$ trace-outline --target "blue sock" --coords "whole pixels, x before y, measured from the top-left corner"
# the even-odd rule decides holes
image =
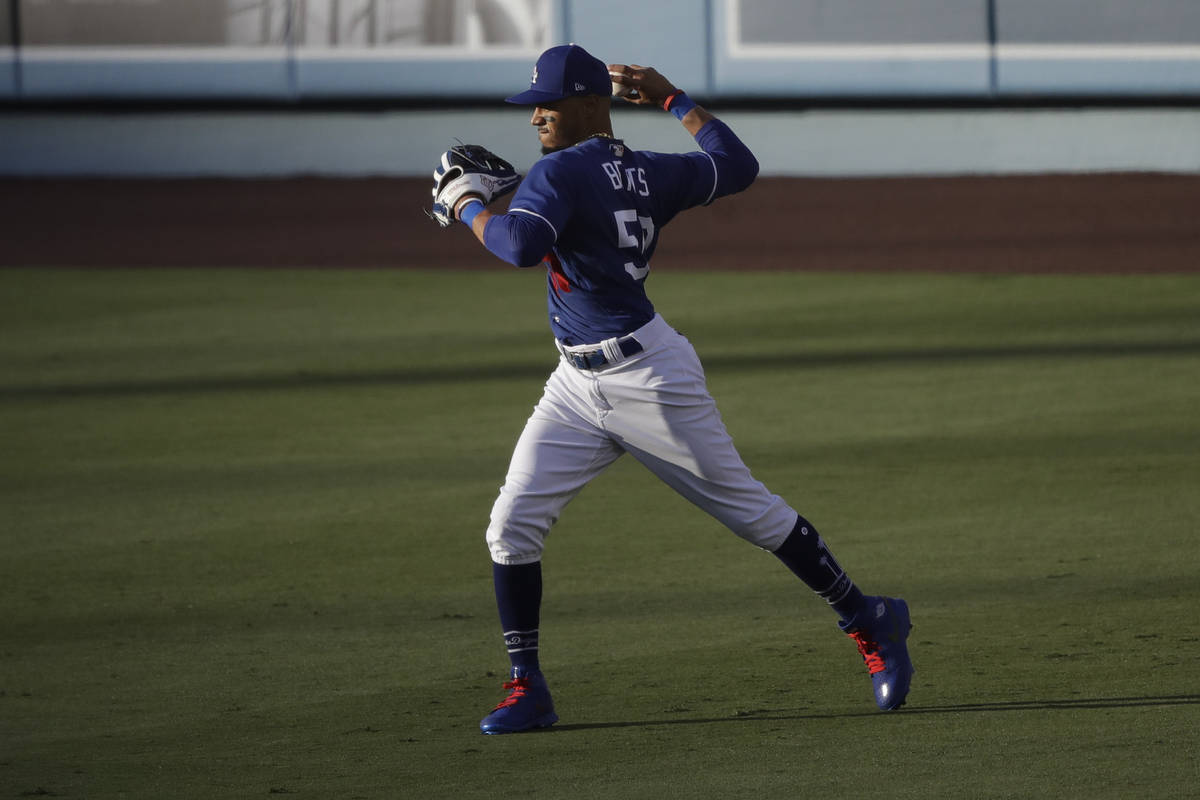
[[[845,620],[851,620],[865,603],[862,593],[840,567],[811,523],[800,515],[793,530],[781,546],[774,553],[789,569],[820,596]]]
[[[525,675],[540,669],[538,655],[538,631],[542,593],[541,561],[529,564],[517,565],[505,565],[493,563],[493,579],[498,609],[506,647],[515,675]]]

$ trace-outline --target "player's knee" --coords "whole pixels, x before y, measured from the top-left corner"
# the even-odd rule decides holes
[[[511,527],[498,527],[494,525],[488,527],[486,539],[493,562],[501,564],[523,564],[540,560],[544,545],[544,537],[527,529],[523,530]]]
[[[554,520],[523,503],[516,497],[502,493],[494,505],[486,536],[487,543],[494,562],[502,564],[515,564],[528,563],[540,559],[544,546],[544,540]]]
[[[796,524],[797,513],[783,501],[777,497],[761,513],[740,519],[732,524],[727,523],[731,530],[741,538],[765,550],[773,552],[778,549],[787,538]]]

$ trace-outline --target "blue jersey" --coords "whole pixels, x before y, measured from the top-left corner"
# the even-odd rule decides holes
[[[737,136],[719,120],[711,120],[695,136],[703,150],[682,155],[631,150],[619,139],[596,137],[543,157],[535,163],[514,195],[507,213],[489,219],[483,239],[491,252],[520,267],[546,263],[550,325],[555,336],[566,345],[590,344],[634,331],[651,320],[655,312],[644,287],[661,230],[679,212],[746,188],[757,175],[758,163]]]

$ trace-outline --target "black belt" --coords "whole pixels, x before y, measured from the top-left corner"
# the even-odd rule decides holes
[[[564,349],[563,354],[569,363],[579,369],[596,369],[610,363],[602,348],[584,352],[572,352]],[[631,336],[620,339],[617,343],[619,349],[626,359],[644,350],[643,345]]]

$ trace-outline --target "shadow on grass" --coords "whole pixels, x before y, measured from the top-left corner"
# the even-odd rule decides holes
[[[401,387],[440,383],[461,383],[518,378],[545,379],[557,364],[550,350],[544,362],[450,364],[352,372],[298,370],[293,372],[238,375],[187,375],[172,377],[52,384],[20,384],[0,385],[0,400],[47,399],[226,392],[298,390],[337,387]],[[1165,356],[1200,354],[1200,340],[1167,340],[1138,342],[1096,342],[847,351],[809,353],[799,352],[700,356],[710,374],[760,369],[801,368],[820,368],[898,363],[945,363],[1013,359]]]
[[[1013,711],[1060,711],[1200,705],[1200,694],[1164,696],[1033,700],[906,707],[898,712],[892,712],[888,717],[932,714],[987,713]],[[636,721],[626,721],[556,725],[540,732],[565,732],[606,729],[747,722],[773,722],[807,720],[851,719],[880,716],[881,712],[873,711],[828,714],[818,713],[791,713],[764,709],[741,713],[726,717],[692,718]]]

